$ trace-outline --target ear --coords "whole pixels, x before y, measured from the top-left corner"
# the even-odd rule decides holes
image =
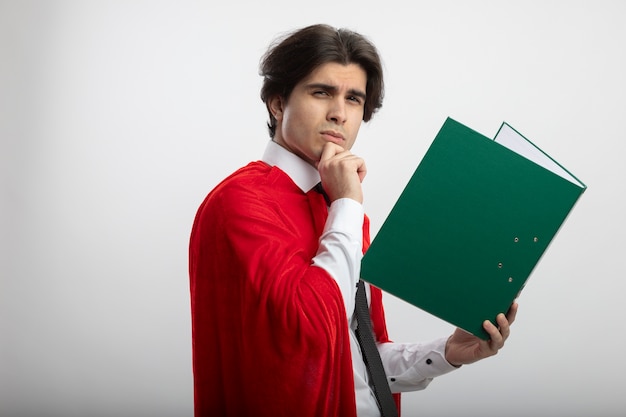
[[[277,121],[281,121],[283,116],[284,106],[284,102],[281,96],[276,95],[269,100],[268,107],[269,110],[273,116]]]

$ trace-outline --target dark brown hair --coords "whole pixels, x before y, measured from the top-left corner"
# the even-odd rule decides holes
[[[268,124],[270,136],[274,138],[277,122],[269,110],[269,102],[272,97],[279,96],[287,100],[296,85],[321,65],[331,62],[347,65],[353,63],[358,65],[367,73],[366,96],[364,107],[363,120],[367,122],[382,105],[384,90],[382,64],[376,47],[362,35],[348,29],[336,29],[328,25],[318,24],[300,29],[273,43],[261,60],[260,69],[260,75],[264,77],[261,92],[261,98],[268,108],[270,120]]]

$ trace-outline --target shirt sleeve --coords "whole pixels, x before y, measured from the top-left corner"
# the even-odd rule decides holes
[[[337,283],[344,301],[348,322],[352,322],[355,303],[356,285],[360,275],[360,264],[362,257],[364,208],[361,204],[349,198],[335,200],[330,207],[325,227],[320,239],[318,252],[311,263],[325,270]],[[390,387],[393,393],[415,391],[425,389],[435,377],[443,375],[457,369],[445,360],[445,351],[446,337],[427,343],[380,343],[378,347],[388,378]]]
[[[458,368],[450,364],[445,358],[445,348],[447,336],[428,343],[413,344],[409,343],[380,343],[378,347],[388,378],[391,391],[395,393],[422,390],[426,388],[434,378],[448,373]]]
[[[360,272],[360,264],[362,257],[364,208],[361,204],[354,200],[347,198],[343,198],[334,201],[329,208],[328,217],[321,237],[318,252],[311,262],[316,266],[326,270],[337,283],[341,292],[345,306],[348,321],[350,321],[354,312],[356,291],[356,286]]]

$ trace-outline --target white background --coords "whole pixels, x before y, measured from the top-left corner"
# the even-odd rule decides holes
[[[447,115],[492,138],[504,119],[552,155],[589,186],[531,278],[519,301],[521,306],[509,343],[499,355],[435,380],[427,390],[403,396],[404,416],[622,416],[626,414],[624,312],[626,236],[623,154],[626,86],[626,2],[617,1],[313,1],[20,1],[0,0],[0,168],[1,172],[0,255],[0,415],[8,417],[192,416],[191,334],[187,264],[188,237],[196,209],[208,191],[234,169],[261,156],[267,138],[265,109],[259,98],[258,59],[277,34],[319,21],[363,32],[378,46],[385,64],[387,93],[383,109],[363,129],[353,151],[367,159],[369,172],[364,184],[374,235]],[[452,327],[392,297],[385,296],[391,337],[397,341],[418,341],[449,334]]]

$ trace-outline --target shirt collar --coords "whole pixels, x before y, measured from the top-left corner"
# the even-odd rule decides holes
[[[312,166],[299,157],[275,142],[270,140],[267,145],[263,156],[261,160],[271,166],[276,166],[286,173],[299,188],[305,193],[312,189],[316,184],[320,182],[320,175],[316,168]]]

